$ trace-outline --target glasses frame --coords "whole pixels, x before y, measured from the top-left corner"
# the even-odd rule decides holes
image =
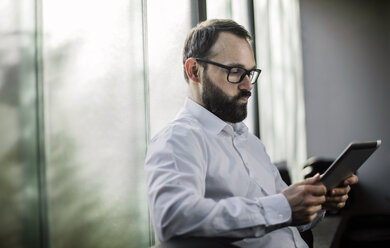
[[[214,65],[225,69],[228,70],[227,76],[227,80],[229,83],[236,84],[240,84],[247,74],[250,79],[250,73],[253,71],[257,72],[256,77],[255,79],[251,79],[251,83],[252,85],[256,83],[259,76],[262,70],[254,68],[256,69],[247,70],[244,68],[237,66],[229,66],[221,64],[216,62],[201,58],[195,58],[195,60],[206,63]],[[230,71],[234,68],[238,68],[245,71],[238,82],[231,82],[229,79]]]

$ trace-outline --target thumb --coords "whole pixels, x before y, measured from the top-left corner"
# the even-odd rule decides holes
[[[313,177],[305,179],[305,180],[301,183],[305,185],[309,185],[314,184],[320,180],[320,174],[318,173],[313,176]]]

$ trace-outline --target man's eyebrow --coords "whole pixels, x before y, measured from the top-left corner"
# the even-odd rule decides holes
[[[231,63],[233,64],[228,64],[228,66],[233,67],[237,67],[241,68],[246,69],[244,65],[237,63]],[[255,65],[251,68],[247,70],[257,69],[255,68],[258,66]]]

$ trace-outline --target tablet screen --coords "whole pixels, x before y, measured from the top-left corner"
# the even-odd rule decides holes
[[[371,155],[380,145],[381,141],[378,141],[371,142],[354,142],[349,145],[344,151],[332,164],[324,173],[321,177],[321,182],[325,185],[328,190],[338,185],[345,179],[353,174]]]

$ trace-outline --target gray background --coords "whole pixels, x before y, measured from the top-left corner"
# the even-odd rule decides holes
[[[386,212],[390,212],[390,188],[388,184],[390,173],[390,81],[389,59],[390,51],[390,1],[368,1],[360,0],[346,1],[300,0],[301,18],[306,116],[308,157],[314,156],[334,158],[352,141],[382,139],[382,146],[366,163],[358,172],[360,182],[353,208],[359,212]]]

